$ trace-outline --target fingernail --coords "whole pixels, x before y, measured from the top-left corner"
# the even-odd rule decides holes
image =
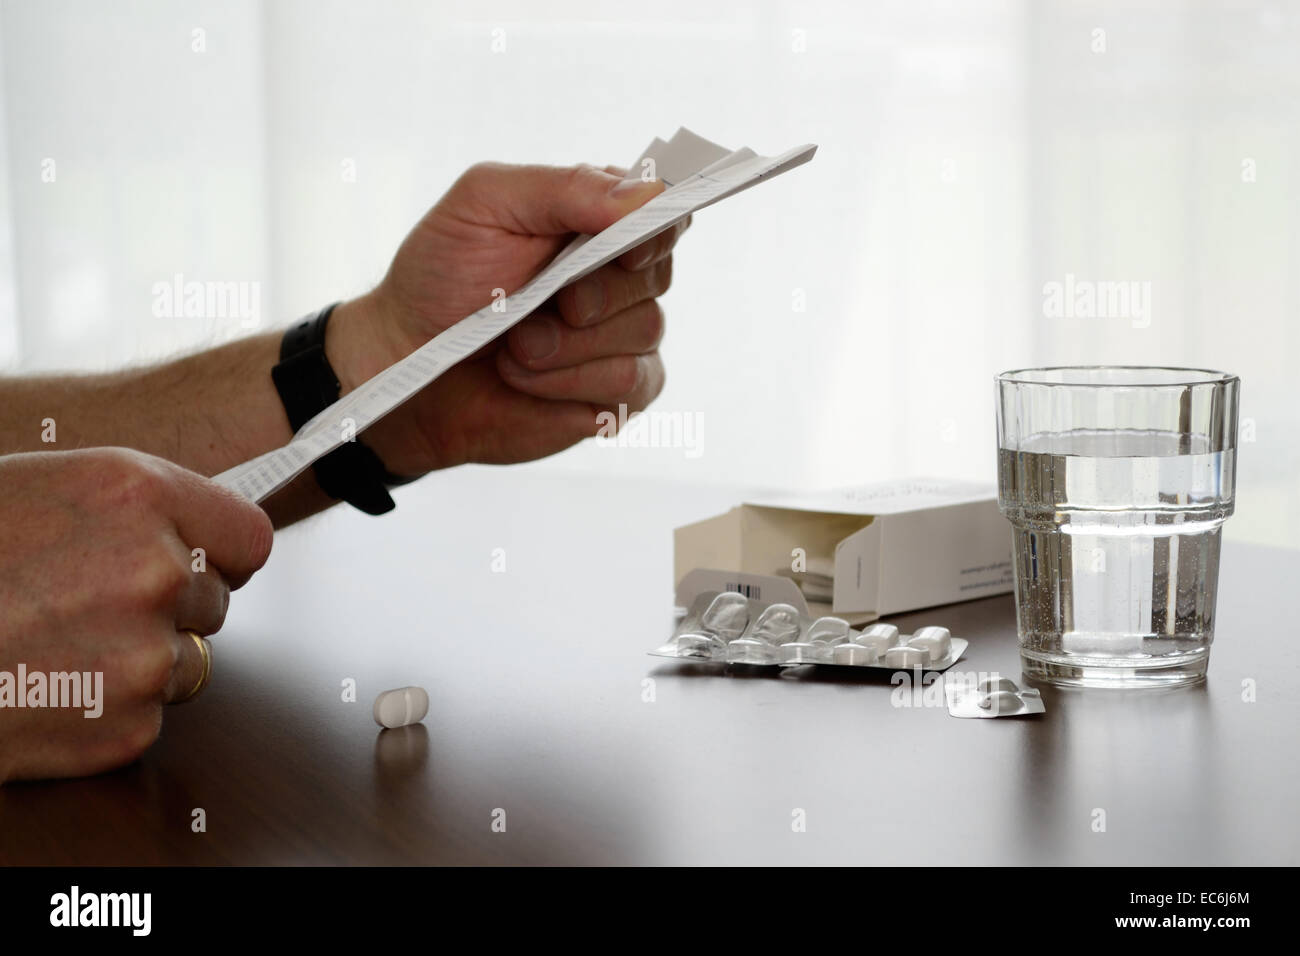
[[[599,280],[593,278],[582,281],[576,285],[574,295],[575,307],[579,322],[583,324],[591,323],[599,317],[605,306],[605,293],[603,285]]]
[[[621,201],[636,198],[647,199],[661,190],[661,183],[657,180],[644,181],[639,179],[626,179],[618,181],[609,190],[610,197]]]
[[[537,372],[521,364],[511,356],[507,349],[501,352],[501,362],[504,367],[503,370],[508,376],[521,379],[528,378],[537,374]]]
[[[516,333],[517,343],[525,356],[534,361],[546,359],[557,351],[559,344],[559,336],[558,331],[550,320],[544,319],[538,322],[525,324],[519,327]]]

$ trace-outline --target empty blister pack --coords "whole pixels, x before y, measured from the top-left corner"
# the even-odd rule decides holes
[[[1045,708],[1039,691],[1031,688],[1022,689],[1012,680],[999,677],[988,677],[978,681],[945,679],[945,695],[950,715],[959,718],[985,718],[1035,715],[1045,713]]]
[[[878,623],[856,632],[845,620],[830,616],[812,618],[790,604],[765,602],[734,592],[711,591],[699,594],[679,621],[669,642],[649,653],[656,656],[689,661],[768,666],[791,666],[809,664],[894,670],[904,669],[943,670],[959,660],[968,642],[953,638],[945,627],[924,627],[909,635],[901,634],[895,625]]]

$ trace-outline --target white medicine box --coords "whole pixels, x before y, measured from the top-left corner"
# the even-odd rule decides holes
[[[674,581],[681,582],[692,569],[745,572],[745,583],[731,589],[751,590],[762,585],[754,576],[794,580],[814,615],[833,614],[858,624],[895,613],[1012,592],[1011,527],[998,510],[995,490],[987,485],[943,480],[915,479],[798,495],[756,498],[724,513],[674,530]]]

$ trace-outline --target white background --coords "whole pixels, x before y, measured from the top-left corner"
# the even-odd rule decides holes
[[[276,326],[376,282],[405,231],[466,166],[480,160],[629,163],[651,138],[685,125],[718,142],[773,153],[807,141],[821,145],[813,164],[701,214],[679,247],[663,350],[670,375],[658,410],[703,415],[703,455],[691,459],[680,449],[613,450],[588,444],[529,468],[801,488],[920,474],[993,480],[992,374],[1030,364],[1149,363],[1219,367],[1242,375],[1244,434],[1233,537],[1293,545],[1300,539],[1300,410],[1296,379],[1300,282],[1300,7],[1275,3],[723,3],[665,0],[652,4],[309,2],[25,2],[0,3],[0,368],[105,368],[154,360],[231,335],[230,323],[153,317],[152,287],[172,279],[259,282],[263,326]],[[1046,318],[1042,287],[1066,278],[1152,283],[1151,321]]]

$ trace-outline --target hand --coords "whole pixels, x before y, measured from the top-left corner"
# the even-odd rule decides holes
[[[364,436],[392,473],[411,475],[467,462],[514,463],[551,455],[599,431],[598,413],[625,403],[630,413],[644,409],[661,391],[665,376],[658,350],[664,315],[655,299],[670,286],[673,248],[689,218],[556,294],[510,333],[453,367],[417,397],[371,428]],[[329,325],[327,351],[347,392],[493,300],[494,288],[511,295],[542,268],[577,233],[596,234],[662,191],[662,183],[623,182],[617,168],[479,165],[470,168],[407,236],[382,283],[368,295],[338,307]]]
[[[104,771],[136,759],[158,737],[163,703],[187,698],[203,674],[203,654],[184,628],[208,636],[223,624],[231,587],[239,588],[269,557],[273,533],[269,519],[261,509],[196,474],[152,456],[123,449],[108,448],[69,452],[43,452],[0,457],[0,722],[0,780],[76,776]],[[44,706],[16,708],[16,693],[32,702],[30,674],[102,673],[102,684],[92,676],[84,688],[99,699],[59,708],[49,687]],[[196,571],[192,548],[204,548],[206,570]],[[16,687],[20,663],[29,677],[29,687]]]

